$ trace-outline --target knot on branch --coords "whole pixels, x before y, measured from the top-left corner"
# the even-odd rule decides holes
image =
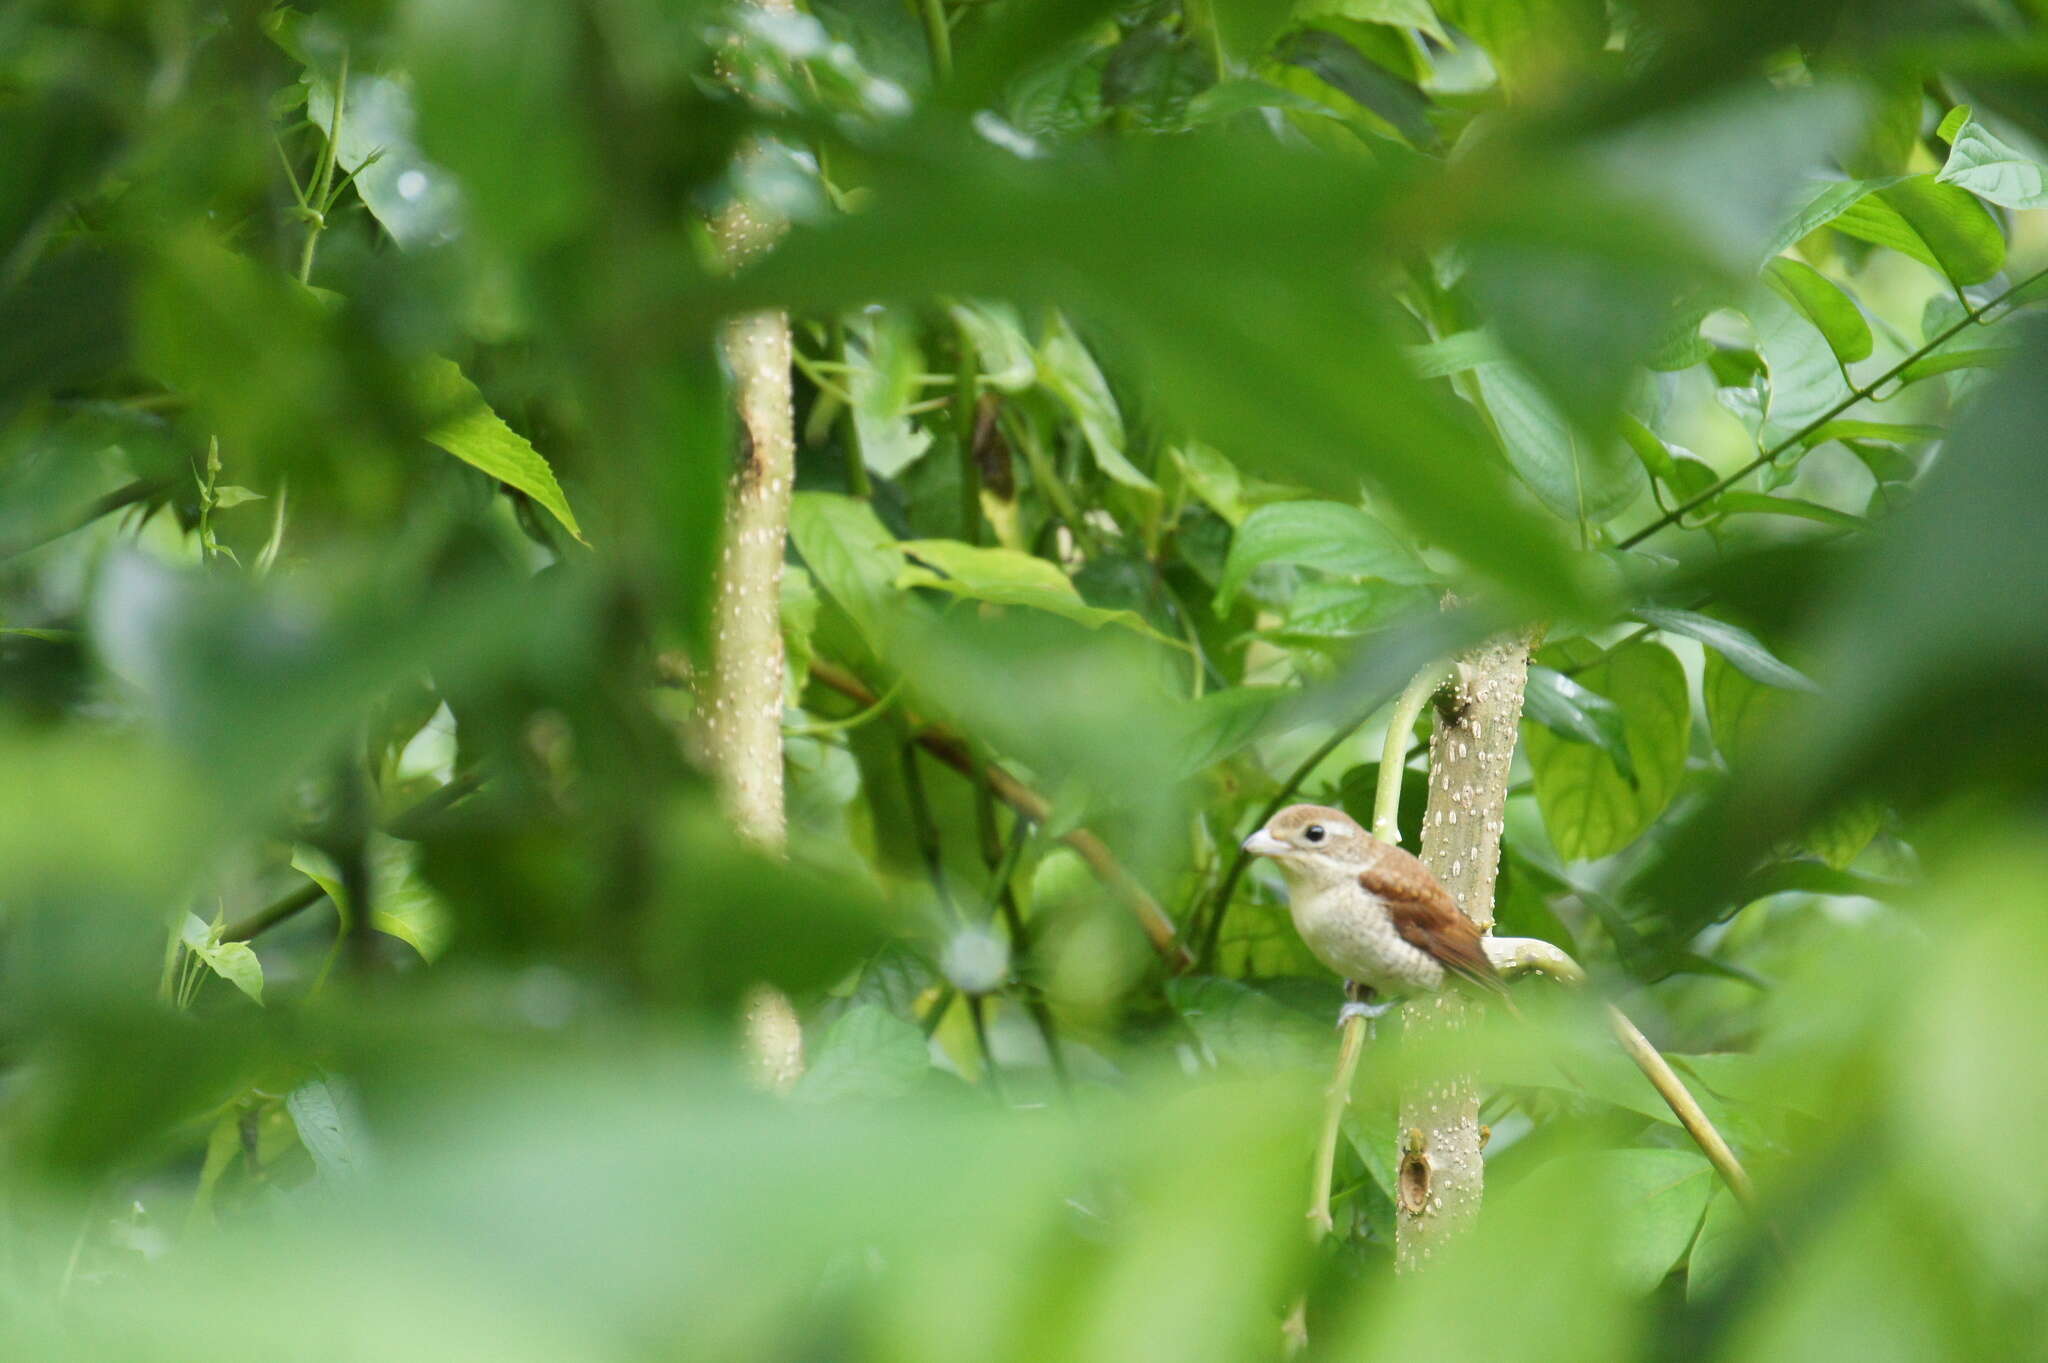
[[[1396,1179],[1397,1201],[1400,1210],[1410,1216],[1421,1216],[1429,1205],[1431,1192],[1433,1167],[1426,1150],[1426,1140],[1421,1129],[1412,1127],[1406,1133]]]

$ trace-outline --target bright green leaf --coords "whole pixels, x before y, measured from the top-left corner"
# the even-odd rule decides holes
[[[1871,354],[1873,342],[1870,326],[1858,307],[1837,284],[1802,262],[1779,256],[1767,265],[1764,280],[1819,328],[1838,358],[1845,363],[1866,359]]]
[[[1157,492],[1156,484],[1131,463],[1125,452],[1126,433],[1122,417],[1108,384],[1091,354],[1062,318],[1056,316],[1038,352],[1039,380],[1062,401],[1080,424],[1084,439],[1100,468],[1115,481],[1134,488]]]
[[[1640,641],[1622,646],[1575,674],[1574,681],[1620,708],[1637,781],[1630,783],[1607,754],[1595,746],[1558,737],[1542,726],[1525,729],[1525,744],[1534,774],[1537,802],[1556,850],[1568,860],[1598,859],[1626,846],[1654,821],[1676,793],[1684,769],[1690,725],[1690,705],[1684,672],[1676,657],[1659,645]]]
[[[991,604],[1026,606],[1055,614],[1092,628],[1114,623],[1154,638],[1163,638],[1135,612],[1090,606],[1083,601],[1070,578],[1053,562],[1007,548],[974,546],[951,540],[904,541],[895,547],[912,561],[895,577],[898,588],[930,587]]]
[[[1952,185],[1940,183],[1931,175],[1915,175],[1859,199],[1832,221],[1835,230],[1903,253],[1942,271],[1956,285],[1974,284],[1989,279],[2003,267],[2007,247],[1998,225],[1973,195]]]
[[[431,443],[523,493],[552,514],[579,542],[584,540],[574,514],[546,459],[492,411],[479,391],[453,362],[436,357],[426,361],[415,370],[416,398],[433,419],[424,436]]]
[[[2024,210],[2048,207],[2048,168],[1992,134],[1962,108],[1951,113],[1951,121],[1957,112],[1964,115],[1960,125],[1950,131],[1951,151],[1937,178],[1941,183],[1953,185],[2006,208]]]
[[[181,931],[181,940],[188,949],[213,971],[257,1003],[261,1005],[264,981],[261,965],[254,951],[244,942],[223,942],[218,940],[217,931],[195,915],[186,914]]]

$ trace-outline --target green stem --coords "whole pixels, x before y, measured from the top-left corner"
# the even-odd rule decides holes
[[[312,214],[301,256],[297,280],[303,285],[309,283],[319,237],[323,229],[337,156],[337,139],[342,120],[348,74],[348,53],[344,48],[341,57],[330,121],[312,194],[308,198],[306,206]]]
[[[1447,670],[1446,665],[1439,663],[1423,668],[1402,694],[1389,718],[1381,755],[1371,831],[1374,836],[1397,846],[1401,840],[1398,819],[1399,805],[1411,733],[1417,717],[1441,684]]]
[[[1673,508],[1619,542],[1616,548],[1629,549],[1716,497],[1741,480],[1803,442],[1809,436],[1859,402],[1871,399],[1875,392],[1980,319],[1992,309],[2048,275],[2045,267],[1975,308],[1966,310],[1963,317],[1866,385],[1853,390],[1839,402],[1735,471]]]
[[[977,401],[976,387],[977,357],[972,339],[965,327],[956,322],[954,390],[952,397],[952,421],[960,462],[961,500],[961,539],[968,544],[981,544],[983,519],[980,503],[981,479],[974,444]]]
[[[935,77],[941,83],[949,81],[952,71],[952,55],[949,29],[942,0],[921,0],[920,10],[929,48]]]

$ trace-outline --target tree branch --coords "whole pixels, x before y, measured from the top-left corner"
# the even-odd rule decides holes
[[[1992,309],[2048,275],[2045,267],[1975,308],[1966,310],[1963,317],[1863,387],[1854,389],[1838,403],[1735,471],[1668,511],[1619,542],[1616,548],[1629,549],[1716,497],[1743,478],[1770,463],[1859,402],[1870,399],[1876,391],[1986,315]]]
[[[1420,858],[1482,931],[1490,929],[1509,775],[1518,732],[1532,638],[1525,634],[1484,643],[1460,658],[1451,687],[1440,697],[1430,759],[1429,799],[1423,825]],[[1398,1174],[1396,1262],[1400,1271],[1415,1271],[1470,1225],[1478,1213],[1484,1182],[1476,1080],[1470,1073],[1437,1075],[1403,1093],[1398,1128],[1404,1134]],[[1403,1021],[1410,1034],[1461,1029],[1474,1021],[1482,1005],[1448,989],[1409,1003]]]
[[[1078,853],[1098,878],[1135,916],[1157,953],[1176,973],[1190,969],[1194,960],[1179,940],[1171,918],[1124,867],[1101,839],[1087,829],[1076,828],[1061,836],[1061,841]],[[941,762],[971,780],[985,779],[992,795],[1024,817],[1042,825],[1049,820],[1051,803],[995,764],[978,762],[962,739],[909,717],[916,743]],[[875,703],[875,694],[855,675],[829,662],[816,659],[809,672],[813,680],[865,707]]]

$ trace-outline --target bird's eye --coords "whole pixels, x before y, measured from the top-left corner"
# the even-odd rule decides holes
[[[1323,841],[1326,835],[1324,827],[1320,825],[1310,825],[1304,831],[1304,839],[1311,843],[1319,843]]]

